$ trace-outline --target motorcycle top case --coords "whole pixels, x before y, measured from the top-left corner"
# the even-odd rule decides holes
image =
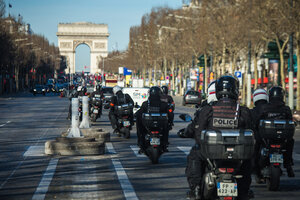
[[[254,151],[254,135],[252,130],[248,129],[244,130],[232,129],[224,129],[220,130],[204,130],[201,132],[200,141],[198,141],[200,146],[201,155],[206,159],[216,160],[219,159],[229,159],[244,160],[251,159],[253,155]]]
[[[117,106],[116,107],[116,114],[119,115],[130,115],[133,111],[133,105],[129,103],[130,104],[124,104]]]
[[[259,133],[262,138],[267,139],[278,139],[283,140],[288,139],[292,139],[295,131],[295,124],[293,121],[289,120],[260,120],[259,129]]]
[[[168,121],[167,113],[143,113],[142,118],[142,122],[144,126],[151,129],[152,128],[163,128],[167,125]]]

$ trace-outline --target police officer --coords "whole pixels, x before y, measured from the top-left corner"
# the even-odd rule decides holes
[[[258,165],[260,157],[260,150],[262,142],[261,138],[259,136],[258,131],[258,127],[261,115],[264,108],[268,103],[269,101],[269,97],[267,91],[263,89],[256,89],[253,93],[253,102],[255,107],[251,110],[252,117],[253,121],[255,134],[255,138],[256,142],[255,141],[254,158],[254,172],[256,175],[256,179],[259,184],[261,181],[262,176],[259,165]]]
[[[109,116],[109,118],[113,129],[117,132],[119,131],[117,128],[117,116],[115,112],[115,107],[119,106],[119,105],[131,103],[133,106],[134,104],[134,103],[132,99],[128,94],[124,94],[119,86],[115,86],[113,89],[114,96],[112,97],[111,98]],[[133,111],[130,113],[132,113],[129,117],[130,122],[133,127],[134,122],[133,121]]]
[[[198,142],[201,136],[201,131],[207,129],[252,129],[252,120],[250,111],[247,107],[241,106],[237,102],[239,94],[239,85],[238,80],[231,76],[226,75],[219,78],[216,83],[216,96],[218,100],[214,105],[206,105],[200,110],[195,118],[192,123],[193,123],[192,127],[195,134],[196,146],[199,150],[199,144]],[[189,193],[190,198],[195,193],[201,180],[206,162],[202,159],[199,153],[198,159],[187,159],[189,160],[193,160],[193,162],[187,163],[187,176],[191,191]],[[240,169],[240,172],[243,176],[243,178],[237,180],[238,184],[239,199],[248,199],[248,195],[249,189],[251,182],[251,160],[246,160],[248,161],[244,161]],[[217,120],[216,118],[221,119],[223,120]],[[197,150],[197,155],[199,152]]]
[[[145,148],[145,136],[146,130],[142,122],[142,114],[145,113],[168,113],[168,120],[170,120],[170,113],[168,107],[168,103],[164,101],[161,100],[162,96],[162,91],[159,87],[155,86],[154,86],[150,88],[149,92],[149,96],[148,100],[144,102],[136,114],[137,133],[138,139],[138,144],[140,148],[140,149],[139,153],[143,153]],[[167,129],[163,131],[164,135],[163,136],[163,145],[164,143],[163,149],[166,153],[168,151],[167,147],[168,141],[168,129]]]
[[[264,105],[262,113],[259,117],[259,119],[279,119],[292,120],[292,114],[291,109],[287,106],[286,106],[284,101],[285,93],[285,92],[282,87],[277,86],[273,86],[269,91],[269,102],[265,107]],[[284,154],[284,166],[286,169],[289,177],[294,177],[295,175],[292,167],[293,163],[292,155],[294,144],[294,139],[289,139],[291,140],[287,140],[287,145],[286,151]]]
[[[170,130],[174,124],[173,125],[174,117],[175,104],[173,99],[172,96],[168,95],[168,88],[169,87],[165,86],[160,87],[162,88],[163,96],[162,100],[167,102],[169,106],[170,120],[171,124],[170,122],[169,126]]]
[[[101,90],[101,85],[96,85],[95,90],[95,91],[91,93],[90,98],[92,104],[93,102],[93,98],[95,98],[95,101],[98,102],[100,110],[99,108],[99,113],[101,116],[102,112],[102,104],[103,92]]]

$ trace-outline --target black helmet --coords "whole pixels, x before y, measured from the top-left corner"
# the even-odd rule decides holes
[[[239,95],[239,81],[235,78],[234,77],[229,75],[226,75],[219,78],[216,83],[216,96],[218,100],[223,97],[226,97],[237,100]]]
[[[150,93],[150,97],[160,97],[162,93],[161,89],[157,86],[153,86],[152,88],[151,86],[149,93]]]
[[[269,99],[270,101],[277,100],[283,101],[284,100],[285,92],[282,87],[278,86],[276,86],[272,87],[269,91]]]
[[[168,87],[166,86],[162,86],[161,88],[163,93],[167,95],[168,93]]]

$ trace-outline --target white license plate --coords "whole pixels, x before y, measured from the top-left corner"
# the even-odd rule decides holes
[[[237,183],[230,183],[218,182],[217,185],[217,195],[220,196],[236,196],[234,197],[238,196]]]
[[[129,126],[130,125],[130,121],[123,121],[123,126]]]
[[[270,154],[270,163],[283,163],[283,155],[281,154]]]
[[[95,109],[94,108],[93,113],[98,113],[98,111],[99,110]]]
[[[150,144],[153,145],[160,145],[160,138],[150,138]]]

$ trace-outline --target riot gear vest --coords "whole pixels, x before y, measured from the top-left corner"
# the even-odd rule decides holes
[[[154,106],[150,105],[150,101],[148,99],[148,113],[160,113],[160,109],[161,111],[160,106],[159,104]]]
[[[125,94],[121,93],[123,94],[118,94],[116,95],[117,99],[118,106],[119,105],[126,104],[126,99]]]
[[[212,118],[210,122],[209,121],[209,126],[214,129],[236,129],[239,127],[239,123],[238,123],[240,115],[239,113],[240,108],[239,104],[230,104],[225,101],[220,100],[219,102],[212,106]]]

